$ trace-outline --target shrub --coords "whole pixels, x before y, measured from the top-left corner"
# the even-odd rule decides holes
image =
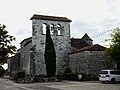
[[[66,73],[65,75],[65,79],[70,80],[78,80],[78,74],[74,73],[70,72],[72,73]]]
[[[25,72],[23,71],[16,71],[14,74],[13,78],[14,80],[18,80],[20,78],[25,78]]]
[[[63,74],[63,79],[70,80],[78,80],[78,74],[76,73],[72,73],[71,69],[69,68],[67,68]]]
[[[43,76],[41,75],[36,75],[34,78],[34,82],[44,82],[45,81]]]
[[[1,65],[0,68],[0,77],[4,77],[4,73],[5,71],[3,67]]]
[[[99,78],[92,74],[86,75],[87,74],[82,74],[82,81],[92,81],[90,80],[94,81],[99,80]]]

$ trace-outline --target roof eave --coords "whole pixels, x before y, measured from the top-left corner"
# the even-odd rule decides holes
[[[73,21],[65,17],[61,17],[53,16],[39,15],[35,14],[29,19],[31,20],[35,19],[46,20],[58,21],[71,22]]]

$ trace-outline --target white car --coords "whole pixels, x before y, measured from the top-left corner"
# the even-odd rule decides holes
[[[113,83],[118,82],[120,82],[120,70],[103,70],[100,72],[100,76],[99,79],[102,83],[109,82]]]

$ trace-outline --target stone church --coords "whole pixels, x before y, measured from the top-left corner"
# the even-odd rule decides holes
[[[90,74],[94,68],[89,68],[93,65],[92,64],[96,66],[96,68],[100,61],[100,66],[94,70],[93,71],[98,72],[102,69],[110,68],[111,67],[109,62],[110,60],[106,57],[104,53],[105,49],[106,48],[102,46],[97,44],[98,45],[93,45],[93,41],[86,33],[81,39],[77,38],[71,38],[70,35],[70,24],[71,20],[65,17],[48,16],[44,15],[36,15],[36,14],[32,16],[30,20],[32,20],[32,37],[25,39],[20,43],[21,47],[18,51],[15,56],[11,57],[12,58],[8,61],[9,69],[8,69],[10,73],[11,74],[16,71],[20,70],[24,70],[26,74],[37,75],[46,75],[46,68],[44,56],[45,52],[46,31],[46,26],[49,25],[50,27],[50,33],[53,40],[56,54],[56,75],[62,75],[67,68],[70,68],[73,72],[77,73],[81,73]],[[95,58],[95,55],[96,56],[98,57]],[[94,57],[94,58],[90,58],[90,57]],[[109,65],[104,65],[107,64]]]

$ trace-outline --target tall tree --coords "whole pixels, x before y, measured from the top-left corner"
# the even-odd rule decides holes
[[[56,55],[54,46],[53,41],[50,34],[50,30],[49,26],[47,26],[46,31],[46,40],[45,53],[45,61],[46,65],[47,77],[55,77],[56,69]]]
[[[110,41],[111,43],[110,44],[110,48],[107,48],[106,51],[107,55],[111,57],[113,59],[111,60],[115,60],[114,61],[117,65],[117,69],[120,69],[120,28],[118,28],[114,29],[115,30],[111,33],[111,37]]]
[[[0,23],[0,65],[1,65],[7,62],[7,60],[10,54],[12,54],[16,51],[16,47],[13,45],[11,45],[11,42],[15,40],[15,37],[12,36],[8,34],[8,30],[7,32],[6,27],[5,25],[1,25]]]

